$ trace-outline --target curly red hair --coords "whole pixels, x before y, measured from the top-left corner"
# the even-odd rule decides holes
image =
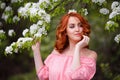
[[[69,13],[63,16],[62,19],[61,19],[56,31],[56,36],[55,49],[59,52],[61,53],[69,44],[68,38],[66,34],[66,30],[69,18],[72,16],[72,17],[76,17],[81,21],[83,29],[83,35],[89,36],[90,32],[90,26],[86,20],[79,14],[74,12],[70,12],[72,13]]]

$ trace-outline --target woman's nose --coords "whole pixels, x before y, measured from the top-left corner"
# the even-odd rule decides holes
[[[77,25],[75,28],[76,31],[79,31],[79,27]]]

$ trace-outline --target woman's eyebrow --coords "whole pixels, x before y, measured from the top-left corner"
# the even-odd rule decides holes
[[[82,24],[80,21],[78,24]]]
[[[70,23],[69,25],[76,25],[74,23]]]

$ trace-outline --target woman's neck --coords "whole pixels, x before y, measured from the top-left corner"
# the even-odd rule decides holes
[[[72,52],[74,52],[75,46],[77,43],[78,42],[70,41],[69,42],[68,50]]]

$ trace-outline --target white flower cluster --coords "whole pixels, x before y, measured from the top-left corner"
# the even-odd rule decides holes
[[[68,11],[68,14],[72,13],[76,13],[78,12],[74,9],[72,9]]]
[[[109,28],[113,26],[115,22],[110,20],[110,21],[107,22],[105,29],[107,30],[111,29]]]
[[[23,2],[23,0],[11,0],[11,3],[14,3]]]
[[[12,53],[13,48],[11,46],[7,46],[5,50],[6,54],[7,53],[13,54]]]
[[[85,16],[88,15],[88,12],[86,8],[82,8],[82,12]]]
[[[12,37],[13,36],[15,35],[15,31],[12,29],[11,28],[8,32],[8,35]]]
[[[101,5],[105,2],[107,1],[105,0],[92,0],[93,3],[99,3],[97,4]]]
[[[6,54],[10,54],[8,53],[12,54],[13,52],[17,53],[19,50],[19,49],[23,48],[27,48],[31,46],[35,41],[40,40],[42,39],[40,38],[44,35],[47,35],[47,28],[49,27],[50,21],[50,15],[46,13],[45,9],[48,5],[52,6],[54,5],[51,5],[49,0],[39,0],[39,2],[37,3],[33,3],[31,2],[30,4],[30,2],[26,4],[25,5],[24,7],[20,7],[18,10],[19,17],[20,16],[26,18],[28,18],[29,16],[30,20],[38,19],[35,21],[39,21],[37,23],[32,25],[28,28],[24,29],[26,30],[23,30],[22,34],[24,36],[20,38],[16,41],[18,42],[13,42],[11,45],[6,47],[5,52]],[[14,20],[18,20],[20,19],[17,19],[15,16]],[[55,1],[57,0],[53,0]]]
[[[118,23],[115,22],[111,20],[109,20],[106,24],[105,29],[108,30],[113,29],[113,31],[115,27],[118,27]]]
[[[2,2],[1,0],[0,3],[0,9],[4,9],[6,7],[6,3]]]
[[[117,16],[120,16],[120,3],[116,1],[114,1],[111,5],[112,12],[110,13],[109,18],[110,19],[111,19]]]
[[[9,18],[9,17],[13,15],[13,12],[12,7],[8,6],[5,8],[5,10],[2,15],[2,20],[3,18],[6,22]]]
[[[29,15],[31,19],[32,17],[33,19],[30,20],[34,20],[34,18],[34,17],[38,17],[36,18],[46,21],[48,24],[50,21],[50,15],[46,13],[46,12],[43,7],[42,9],[40,6],[42,4],[39,0],[39,3],[28,3],[24,6],[26,7],[21,7],[18,9],[18,13],[21,14],[19,15],[25,18],[27,18]],[[42,0],[42,2],[44,1],[46,0]],[[46,5],[48,3],[47,1]]]
[[[12,54],[14,51],[14,53],[18,53],[18,50],[23,47],[26,46],[27,41],[28,43],[28,44],[32,42],[33,39],[31,38],[25,37],[27,38],[20,38],[16,41],[18,42],[13,42],[11,45],[6,47],[5,52],[7,54]]]
[[[20,19],[16,14],[13,18],[13,21],[14,23],[20,21]]]
[[[1,18],[7,22],[11,21],[11,18],[13,23],[14,23],[19,21],[20,19],[17,15],[13,16],[13,10],[11,6],[7,6],[4,11]]]
[[[115,36],[114,40],[118,43],[120,42],[120,34],[119,34]]]
[[[108,14],[109,14],[109,10],[106,8],[101,8],[99,11],[100,13],[105,15]]]
[[[0,34],[4,34],[5,32],[2,30],[0,30]]]
[[[4,30],[0,30],[0,42],[5,39],[6,36],[5,36],[5,31]],[[1,44],[1,43],[0,43]]]
[[[44,22],[39,20],[37,23],[38,24],[34,24],[30,26],[30,29],[25,29],[22,34],[23,34],[24,38],[25,37],[28,35],[35,39],[35,38],[39,38],[43,35],[47,35],[47,32],[45,28],[45,24],[43,23]]]

